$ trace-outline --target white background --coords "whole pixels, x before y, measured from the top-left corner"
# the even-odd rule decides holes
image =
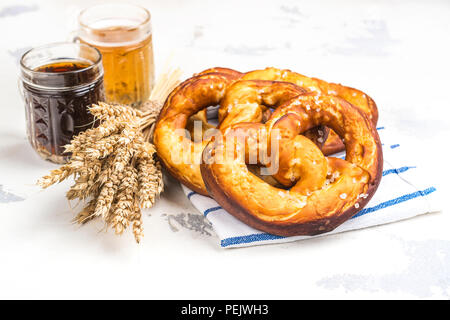
[[[74,28],[77,12],[94,1],[0,1],[0,298],[231,298],[235,299],[362,298],[450,298],[450,260],[449,205],[443,201],[441,212],[387,225],[294,243],[227,250],[221,249],[211,229],[185,198],[178,183],[168,177],[165,193],[155,207],[144,212],[145,236],[140,246],[135,244],[130,231],[118,238],[111,230],[105,232],[101,223],[94,223],[80,228],[70,223],[78,208],[71,208],[63,195],[69,184],[64,183],[42,192],[34,186],[35,180],[56,166],[39,159],[26,140],[23,104],[17,89],[18,58],[26,49],[45,43],[65,40]],[[309,75],[359,88],[370,94],[378,104],[381,124],[395,130],[402,139],[403,152],[427,173],[430,183],[436,187],[444,199],[448,197],[449,113],[450,1],[204,1],[165,1],[134,1],[147,7],[153,14],[155,60],[158,73],[171,54],[173,64],[182,68],[186,76],[212,66],[229,67],[244,71],[271,66],[290,69]]]

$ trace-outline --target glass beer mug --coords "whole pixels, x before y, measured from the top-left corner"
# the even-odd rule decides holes
[[[102,53],[104,72],[104,83],[107,102],[111,103],[126,104],[137,107],[148,99],[154,83],[154,65],[151,22],[150,13],[144,8],[138,6],[126,4],[105,4],[90,7],[82,11],[78,18],[79,27],[76,36],[77,40],[95,47]]]

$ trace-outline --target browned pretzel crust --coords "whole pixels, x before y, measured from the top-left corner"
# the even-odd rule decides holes
[[[210,194],[223,208],[246,224],[269,233],[283,236],[306,235],[315,235],[333,230],[364,207],[374,194],[381,180],[383,159],[381,144],[376,129],[361,111],[346,101],[334,96],[323,96],[300,95],[275,110],[270,119],[264,124],[237,123],[225,129],[225,138],[239,129],[244,139],[236,139],[232,147],[224,146],[223,140],[210,141],[204,150],[204,158],[209,160],[201,165],[202,177]],[[289,180],[296,183],[289,190],[274,187],[263,181],[248,170],[246,163],[248,155],[244,154],[248,145],[255,144],[259,147],[255,149],[268,148],[268,143],[274,139],[280,140],[280,146],[285,146],[277,156],[280,160],[280,171],[274,176],[280,183],[289,184]],[[305,142],[299,134],[319,125],[324,125],[332,129],[345,141],[346,159],[325,158],[314,144]],[[311,170],[316,170],[314,176],[307,177],[307,181],[302,181],[305,174]],[[255,138],[262,132],[266,132],[269,140]],[[221,161],[214,161],[220,155]]]

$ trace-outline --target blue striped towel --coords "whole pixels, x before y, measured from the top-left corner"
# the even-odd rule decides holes
[[[419,169],[412,163],[407,163],[413,157],[406,157],[399,142],[393,139],[387,128],[382,126],[377,128],[383,145],[384,165],[383,177],[377,191],[366,207],[359,212],[353,217],[332,231],[315,237],[384,224],[409,218],[422,214],[438,211],[436,195],[436,188],[423,178]],[[288,242],[312,238],[311,236],[302,236],[284,237],[266,233],[248,226],[225,211],[215,200],[201,195],[183,186],[183,190],[192,203],[211,223],[220,240],[220,245],[224,248],[241,247],[273,243]],[[333,156],[344,158],[345,154],[341,153]]]

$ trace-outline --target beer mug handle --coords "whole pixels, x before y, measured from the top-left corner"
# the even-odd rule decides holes
[[[24,90],[21,77],[20,76],[17,80],[17,85],[20,96],[23,102],[24,101],[25,101],[24,91],[22,90]]]
[[[78,43],[80,42],[80,39],[78,35],[78,31],[73,31],[69,33],[67,41],[69,42]]]

